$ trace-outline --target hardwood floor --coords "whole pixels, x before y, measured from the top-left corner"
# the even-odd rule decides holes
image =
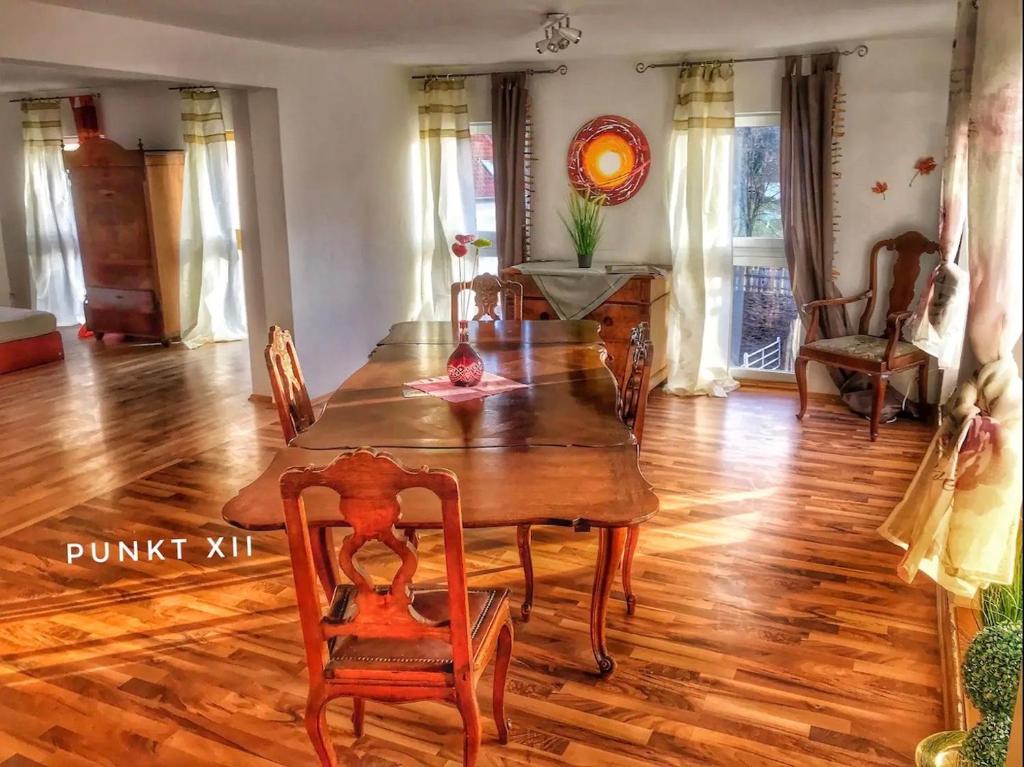
[[[873,532],[911,477],[929,434],[912,421],[883,427],[878,443],[868,443],[866,422],[817,402],[802,425],[795,420],[796,393],[742,390],[725,400],[651,397],[642,462],[662,501],[662,512],[645,529],[634,566],[638,614],[627,618],[618,583],[609,616],[610,647],[620,661],[616,676],[604,682],[593,675],[586,627],[596,536],[536,527],[533,535],[537,590],[531,623],[519,624],[506,704],[513,723],[511,745],[496,744],[487,679],[481,685],[485,765],[700,765],[743,766],[908,765],[918,739],[943,727],[934,592],[930,585],[905,586],[893,574],[900,554]],[[235,535],[220,519],[221,503],[255,474],[281,441],[273,410],[248,402],[248,356],[243,343],[194,350],[106,345],[66,338],[67,363],[0,377],[0,559],[0,767],[113,765],[297,767],[316,763],[301,722],[307,688],[284,535],[254,536],[252,558],[209,558],[206,538]],[[461,725],[454,707],[433,702],[403,706],[368,703],[365,737],[352,738],[349,703],[339,700],[329,715],[341,765],[461,765]],[[514,531],[474,531],[466,537],[471,586],[509,586],[522,596]],[[105,565],[92,562],[88,544],[163,538],[164,560],[118,562],[116,545]],[[423,536],[421,577],[442,578],[439,536]],[[86,555],[68,565],[66,544],[83,543]],[[186,538],[181,561],[174,558],[173,538]]]

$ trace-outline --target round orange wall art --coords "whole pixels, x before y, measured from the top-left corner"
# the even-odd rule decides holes
[[[567,161],[568,174],[573,187],[583,193],[603,196],[605,205],[616,205],[626,201],[636,194],[646,181],[650,164],[650,148],[646,137],[640,128],[632,121],[618,115],[605,115],[589,121],[578,130],[570,144]]]

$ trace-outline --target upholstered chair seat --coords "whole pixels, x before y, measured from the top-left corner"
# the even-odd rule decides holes
[[[886,359],[888,339],[865,335],[854,335],[841,337],[820,339],[805,345],[804,349],[841,355],[858,359],[880,362]],[[925,356],[919,349],[909,342],[898,341],[895,348],[895,357],[901,357],[918,353]]]

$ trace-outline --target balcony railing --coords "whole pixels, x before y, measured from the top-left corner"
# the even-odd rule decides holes
[[[779,336],[773,342],[759,349],[743,354],[743,368],[754,370],[780,371],[782,360],[782,344]]]

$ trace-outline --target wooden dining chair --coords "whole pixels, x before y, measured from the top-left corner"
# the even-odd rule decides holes
[[[453,283],[451,289],[451,320],[453,328],[459,325],[460,315],[460,296],[463,291],[470,290],[474,292],[475,315],[468,319],[472,321],[491,320],[522,320],[523,302],[523,285],[514,281],[503,281],[491,274],[485,273],[475,277],[472,281]]]
[[[639,449],[642,441],[653,359],[653,344],[650,338],[650,327],[645,321],[635,327],[631,333],[627,364],[620,388],[618,413],[621,420],[633,433]],[[632,525],[629,529],[622,564],[622,582],[629,616],[635,614],[636,599],[632,586],[632,567],[639,540],[640,525]]]
[[[803,309],[808,315],[806,336],[795,361],[795,370],[800,400],[799,419],[803,419],[808,405],[806,372],[807,364],[812,361],[864,374],[869,377],[874,392],[869,432],[870,441],[876,441],[889,377],[894,373],[914,368],[918,369],[918,396],[922,418],[927,410],[928,369],[931,358],[925,351],[902,339],[903,324],[913,315],[909,307],[914,298],[916,282],[921,270],[921,259],[926,254],[938,254],[940,245],[916,231],[908,231],[894,238],[877,242],[870,252],[870,281],[868,290],[856,296],[816,300],[804,304]],[[820,338],[819,313],[835,306],[845,311],[844,305],[866,300],[858,325],[858,334],[832,338]],[[886,329],[881,337],[869,335],[869,328],[878,295],[878,260],[882,249],[896,253],[892,268],[892,280],[886,312]]]
[[[631,332],[627,362],[623,377],[618,386],[617,403],[617,415],[632,432],[639,447],[642,438],[653,359],[653,344],[650,339],[650,328],[648,322],[640,322]],[[534,593],[534,576],[532,558],[532,529],[530,525],[519,525],[517,529],[517,543],[521,565],[525,575],[525,593],[521,611],[522,619],[527,622],[531,616]],[[632,589],[632,566],[639,539],[639,524],[629,528],[622,564],[622,579],[628,614],[635,614],[636,599]]]
[[[366,699],[394,703],[433,699],[452,701],[461,713],[465,728],[463,765],[475,766],[483,733],[475,686],[492,657],[496,656],[493,693],[493,707],[500,743],[508,743],[509,723],[504,714],[505,686],[514,640],[506,590],[468,589],[459,490],[456,476],[447,470],[409,469],[384,452],[363,448],[342,454],[325,467],[292,468],[281,475],[280,484],[291,561],[309,676],[309,693],[305,715],[306,729],[323,767],[337,767],[327,727],[326,704],[341,696],[354,698],[352,721],[357,738],[363,734]],[[427,489],[440,499],[447,588],[414,588],[413,581],[419,559],[412,543],[396,533],[401,517],[400,492],[415,488]],[[329,599],[321,600],[313,551],[315,527],[324,525],[352,528],[337,553],[338,565],[352,583],[338,586]],[[400,563],[389,585],[378,585],[357,559],[361,548],[373,540],[396,554]],[[309,520],[301,496],[308,487],[333,490],[339,498],[336,518]]]
[[[297,435],[311,426],[317,418],[301,370],[290,332],[274,324],[269,330],[269,337],[265,352],[265,357],[274,401],[286,444],[290,443]]]

